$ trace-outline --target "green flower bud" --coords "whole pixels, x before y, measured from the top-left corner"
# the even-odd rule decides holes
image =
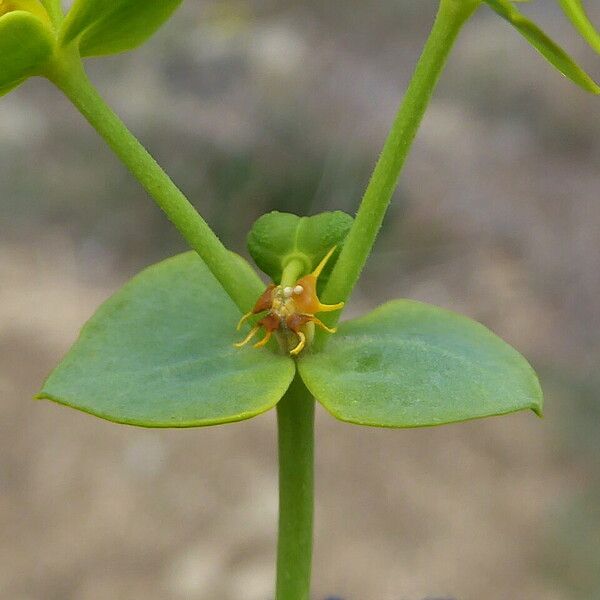
[[[30,76],[42,74],[43,68],[53,54],[55,42],[49,17],[41,3],[37,0],[0,0],[0,95],[4,95],[17,86]]]
[[[171,15],[183,0],[76,0],[64,21],[60,36],[60,44],[67,45],[76,42],[82,57],[112,54],[129,50],[138,46],[148,39]]]
[[[324,286],[353,222],[352,217],[342,211],[326,212],[309,217],[299,217],[293,214],[274,211],[260,217],[254,224],[248,236],[248,249],[257,266],[275,282],[279,283],[284,269],[290,261],[297,259],[304,263],[303,275],[312,272],[331,248],[336,247],[336,251],[328,262],[319,279],[319,287]]]

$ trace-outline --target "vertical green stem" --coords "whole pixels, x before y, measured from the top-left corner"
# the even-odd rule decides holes
[[[289,286],[293,286],[297,280],[302,274],[305,264],[302,260],[296,259],[292,259],[285,267],[282,273],[280,284],[284,287]]]
[[[141,144],[129,131],[119,118],[106,103],[89,80],[77,55],[66,52],[55,61],[54,67],[46,74],[66,95],[87,120],[97,131],[165,213],[190,245],[201,257],[228,294],[244,313],[252,305],[264,288],[259,277],[240,258],[225,247],[189,201]]]
[[[430,99],[458,33],[479,4],[479,0],[442,0],[432,29],[392,127],[383,148],[364,195],[354,223],[330,277],[323,296],[324,302],[331,303],[347,300],[370,253],[409,151]],[[332,326],[339,317],[339,311],[324,319]]]
[[[314,494],[313,488],[314,442],[314,412],[315,402],[298,375],[277,407],[279,456],[279,533],[278,542],[276,600],[309,600],[311,574]]]

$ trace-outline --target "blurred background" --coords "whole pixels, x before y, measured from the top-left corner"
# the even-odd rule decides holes
[[[547,398],[544,420],[527,413],[425,430],[389,431],[340,424],[320,409],[317,420],[317,479],[314,599],[336,596],[349,600],[487,599],[598,600],[600,589],[600,103],[556,73],[502,20],[484,6],[462,34],[415,144],[379,240],[348,310],[353,315],[399,295],[438,304],[482,321],[524,353],[539,371]],[[240,424],[186,431],[150,431],[114,425],[31,397],[99,304],[142,267],[185,249],[176,231],[68,102],[45,81],[34,79],[0,102],[0,600],[270,600],[274,575],[277,493],[274,412]],[[255,218],[272,209],[308,214],[334,208],[354,213],[434,15],[435,0],[382,0],[378,3],[301,0],[201,1],[187,2],[149,44],[130,54],[88,62],[91,78],[229,246],[245,254],[245,236]],[[599,78],[598,57],[581,41],[554,2],[540,0],[524,8]],[[590,16],[600,24],[600,4],[587,2]]]

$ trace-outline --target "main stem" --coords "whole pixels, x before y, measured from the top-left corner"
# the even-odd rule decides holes
[[[329,303],[344,301],[349,297],[370,253],[396,186],[399,176],[440,75],[459,32],[479,4],[479,0],[442,0],[431,31],[399,110],[385,143],[364,195],[354,223],[332,272],[324,293],[324,302]],[[324,318],[330,326],[336,323],[339,317],[339,311]]]
[[[80,59],[73,50],[65,49],[46,74],[66,95],[92,126],[97,131],[165,213],[189,244],[200,256],[234,302],[243,313],[252,305],[263,290],[264,286],[254,271],[239,257],[225,247],[181,191],[105,102],[87,77]]]
[[[279,459],[279,528],[277,564],[276,600],[309,600],[310,591],[313,527],[314,483],[314,414],[315,402],[299,377],[297,376],[277,407]]]

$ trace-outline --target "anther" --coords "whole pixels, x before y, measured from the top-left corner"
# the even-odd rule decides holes
[[[293,288],[293,292],[295,295],[299,295],[303,293],[304,291],[304,290],[303,286],[299,285],[297,285]]]
[[[284,297],[289,298],[291,297],[293,292],[293,288],[291,287],[285,287],[283,290]]]

